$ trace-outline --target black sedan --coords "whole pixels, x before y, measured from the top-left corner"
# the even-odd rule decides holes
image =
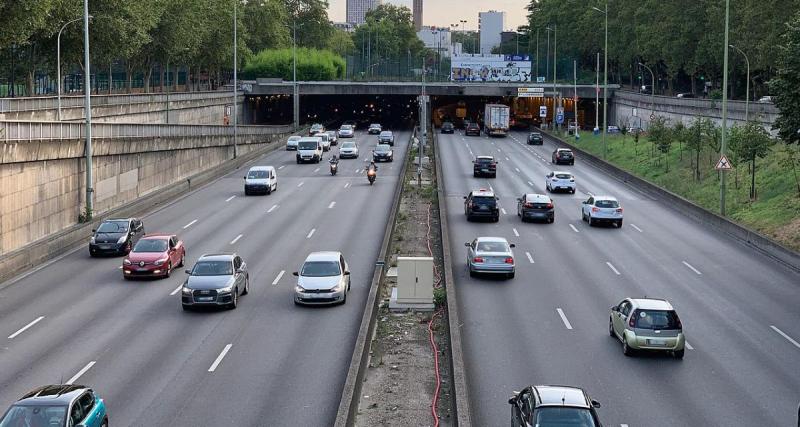
[[[541,133],[537,132],[533,132],[528,135],[528,137],[527,141],[528,145],[543,145],[543,138]]]
[[[97,229],[92,230],[93,234],[90,239],[89,248],[90,255],[94,257],[99,255],[108,254],[117,255],[129,253],[134,245],[144,234],[144,229],[142,221],[136,218],[115,218],[103,220]]]
[[[387,162],[393,162],[393,151],[388,144],[378,144],[372,153],[373,161],[377,163],[378,162],[386,161]]]
[[[466,137],[467,136],[471,135],[480,136],[480,127],[477,123],[471,122],[466,126],[465,133]]]
[[[455,130],[453,123],[449,122],[443,122],[441,129],[441,134],[450,133],[450,134],[454,133],[454,128]]]

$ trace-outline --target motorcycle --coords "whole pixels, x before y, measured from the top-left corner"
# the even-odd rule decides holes
[[[367,172],[367,177],[370,185],[372,185],[374,182],[376,178],[376,170],[374,169],[369,169]]]
[[[330,174],[333,176],[335,176],[337,172],[338,167],[338,163],[330,163]]]

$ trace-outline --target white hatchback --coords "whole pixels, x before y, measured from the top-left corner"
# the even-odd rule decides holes
[[[623,210],[616,198],[609,196],[592,196],[587,200],[582,203],[582,220],[586,220],[590,226],[600,223],[612,223],[616,224],[618,228],[621,228],[623,223]]]
[[[576,190],[576,185],[574,176],[570,172],[556,171],[552,171],[545,177],[546,181],[546,188],[548,192],[552,192],[564,190],[574,194]]]

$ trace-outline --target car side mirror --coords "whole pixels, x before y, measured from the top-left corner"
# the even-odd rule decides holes
[[[508,403],[511,405],[515,405],[516,399],[516,397],[511,397],[510,399],[509,397]]]
[[[242,178],[246,180],[248,178],[245,176]]]
[[[300,273],[296,272],[291,273],[295,276],[299,276],[299,274]]]
[[[587,201],[582,201],[581,203],[585,205],[586,203],[587,205]]]
[[[597,400],[592,400],[591,402],[593,407],[596,408],[600,408],[601,406],[600,402],[596,401]]]
[[[345,271],[344,274],[345,275],[349,276],[351,273],[350,271]]]
[[[94,233],[96,232],[96,229],[92,229],[91,232]]]
[[[465,243],[464,246],[469,247],[472,245],[469,243]]]
[[[517,246],[513,243],[512,242],[509,246],[512,248],[514,248]]]
[[[467,196],[463,196],[463,199],[466,200],[467,198]]]
[[[618,307],[616,306],[612,306],[611,309],[611,311],[616,312],[618,311]]]
[[[187,274],[191,274],[191,269],[186,269],[185,272]]]
[[[522,198],[517,198],[518,203],[519,202],[522,202]]]

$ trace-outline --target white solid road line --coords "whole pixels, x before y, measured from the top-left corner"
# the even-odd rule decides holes
[[[232,346],[232,344],[227,344],[208,370],[208,372],[214,372],[228,352]]]
[[[229,243],[232,245],[234,245],[237,241],[238,243],[239,239],[244,235],[240,234]]]
[[[620,427],[628,427],[628,424],[620,424]]]
[[[507,215],[507,213],[505,209],[503,208],[501,208],[501,211],[503,215]]]
[[[296,186],[298,187],[302,187],[304,185],[304,181],[302,181]]]
[[[621,273],[616,269],[612,263],[608,262],[606,262],[607,266],[617,275],[621,275]]]
[[[314,227],[308,234],[306,237],[308,239],[310,239],[314,233],[316,229]]]
[[[229,202],[230,201],[236,197],[234,194],[233,196],[232,196],[225,200],[225,202]]]
[[[515,236],[517,237],[521,236],[520,235],[516,228],[514,228],[512,229]]]
[[[45,316],[39,316],[39,317],[23,327],[8,337],[8,339],[13,339],[17,336],[21,334],[39,322],[44,319]]]
[[[568,330],[572,330],[573,329],[569,321],[561,308],[557,308],[557,311],[563,322],[565,326]]]
[[[572,224],[569,224],[569,225],[572,229],[573,231],[577,233],[578,232],[580,231]]]
[[[64,384],[72,384],[76,381],[84,374],[93,366],[95,365],[96,361],[91,361],[85,366],[77,373]]]
[[[177,293],[181,291],[183,285],[180,285],[170,293],[170,296],[173,296],[177,294]]]
[[[272,212],[276,209],[277,209],[279,205],[275,204],[277,205],[273,205],[267,212],[267,213],[271,213]]]
[[[634,224],[630,224],[630,226],[637,230],[638,232],[642,233],[643,231],[643,230],[639,228],[639,227]]]
[[[529,252],[525,252],[526,255],[530,263],[533,264],[534,262],[534,260],[532,256]]]
[[[281,270],[277,276],[272,283],[273,286],[276,286],[282,277],[285,273],[285,270]]]
[[[702,275],[702,273],[686,261],[682,261],[683,264],[694,272],[698,275]]]
[[[770,325],[771,328],[776,332],[782,336],[796,347],[800,349],[800,343],[799,343],[792,338],[774,325]]]
[[[328,209],[332,209],[334,206],[335,208],[336,202],[334,201],[330,203],[328,207]]]
[[[187,229],[188,228],[194,224],[198,222],[198,219],[194,219],[194,220],[190,222],[184,226],[183,225],[183,229]]]

